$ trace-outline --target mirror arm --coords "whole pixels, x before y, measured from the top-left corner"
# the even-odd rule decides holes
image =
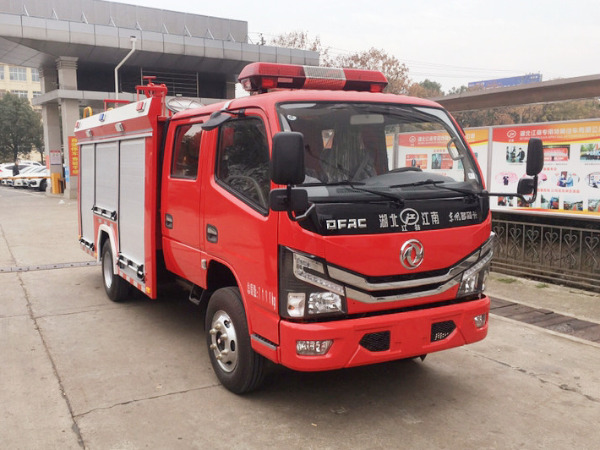
[[[531,204],[535,201],[537,197],[538,185],[538,174],[534,175],[534,188],[532,196],[530,201],[527,202],[530,204]]]
[[[316,205],[314,203],[310,205],[310,207],[301,215],[297,216],[293,216],[292,212],[289,208],[287,212],[289,219],[294,222],[300,222],[307,219],[314,209],[315,209]]]
[[[298,216],[293,216],[292,205],[292,185],[286,185],[287,207],[287,214],[289,219],[293,222],[300,222],[306,220],[310,215],[315,208],[315,203],[311,204],[307,210],[302,214]]]

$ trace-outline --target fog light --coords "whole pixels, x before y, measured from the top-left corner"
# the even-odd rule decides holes
[[[331,347],[333,340],[325,340],[313,341],[301,340],[296,342],[297,354],[300,355],[325,355]]]
[[[474,317],[474,322],[477,328],[481,328],[486,324],[487,314],[482,314]]]

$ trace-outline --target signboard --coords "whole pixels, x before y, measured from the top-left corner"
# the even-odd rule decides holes
[[[538,199],[532,206],[528,206],[513,196],[499,197],[495,202],[493,197],[490,203],[493,209],[502,210],[510,208],[556,214],[583,215],[600,219],[600,121],[583,121],[528,125],[514,125],[494,128],[492,132],[491,161],[489,191],[494,192],[516,192],[518,180],[525,175],[526,154],[528,140],[532,137],[541,138],[544,144],[544,169],[539,177]]]
[[[480,88],[485,89],[498,88],[502,88],[516,86],[526,84],[534,83],[542,81],[542,74],[527,74],[527,75],[511,77],[496,79],[473,82],[469,82],[468,85],[469,88]]]
[[[471,148],[480,167],[486,187],[489,185],[488,178],[488,157],[489,139],[490,129],[486,127],[487,128],[472,128],[464,130],[467,142]]]
[[[398,149],[405,159],[399,158],[400,165],[417,166],[424,170],[431,170],[440,174],[453,177],[457,179],[462,179],[462,162],[453,160],[448,153],[446,146],[450,136],[445,132],[429,132],[425,133],[406,133],[398,135]],[[475,128],[465,130],[465,135],[477,161],[481,167],[484,180],[486,179],[486,172],[488,155],[489,133],[489,128]]]
[[[62,155],[60,150],[49,150],[49,153],[50,165],[62,165]]]
[[[398,152],[397,160],[399,163],[399,167],[417,167],[423,170],[430,170],[439,174],[458,179],[463,178],[463,172],[460,161],[454,161],[448,153],[447,147],[450,137],[448,132],[438,132],[403,133],[398,135]]]
[[[79,148],[77,144],[77,138],[74,136],[68,136],[69,152],[69,170],[70,176],[79,176]]]

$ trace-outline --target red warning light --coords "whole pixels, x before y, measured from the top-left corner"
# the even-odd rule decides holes
[[[386,77],[379,71],[308,66],[284,64],[264,63],[253,63],[246,66],[240,74],[238,79],[246,91],[257,93],[266,92],[271,89],[306,89],[329,90],[354,90],[359,91],[382,92],[388,83]]]

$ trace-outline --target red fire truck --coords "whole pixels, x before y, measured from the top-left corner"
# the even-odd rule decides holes
[[[485,191],[479,166],[455,120],[438,104],[426,100],[383,93],[387,81],[380,72],[260,63],[247,65],[238,79],[253,96],[172,112],[167,106],[184,100],[166,101],[166,87],[151,83],[138,87],[138,101],[77,121],[75,131],[80,147],[79,223],[81,247],[100,261],[106,294],[114,301],[126,300],[133,287],[156,299],[165,274],[188,285],[190,300],[204,307],[206,340],[210,358],[218,379],[230,390],[239,394],[256,388],[262,380],[266,359],[299,371],[321,371],[414,357],[478,341],[487,335],[489,302],[483,291],[493,253],[489,193]],[[535,194],[541,163],[541,142],[532,142],[528,160],[528,176],[521,181],[518,195]]]

